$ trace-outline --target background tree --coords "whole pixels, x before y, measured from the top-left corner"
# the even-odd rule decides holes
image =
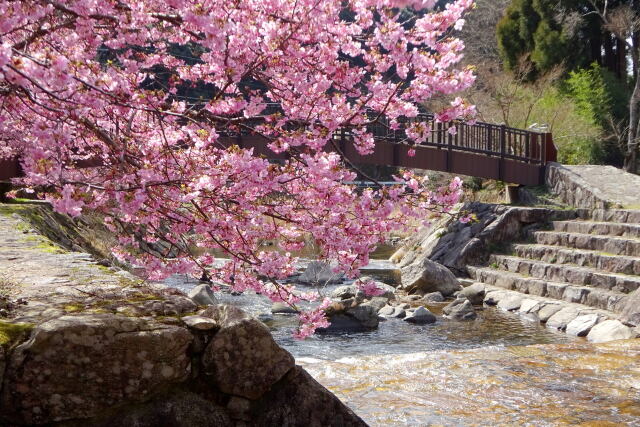
[[[640,28],[640,5],[634,0],[610,3],[606,0],[602,2],[591,1],[593,13],[601,19],[605,28],[615,36],[618,45],[626,47],[631,59],[633,86],[628,105],[628,125],[621,134],[626,136],[626,143],[624,149],[624,167],[627,171],[638,172],[638,154],[640,150],[640,79],[638,75],[638,68],[640,64],[640,38],[638,32]]]

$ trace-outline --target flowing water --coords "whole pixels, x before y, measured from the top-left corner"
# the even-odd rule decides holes
[[[425,352],[397,355],[345,357],[334,361],[298,360],[317,380],[328,388],[371,425],[382,426],[390,425],[503,426],[548,426],[573,425],[598,427],[626,425],[640,426],[640,339],[593,346],[583,341],[569,343],[507,347],[489,346],[474,349]]]
[[[477,425],[549,426],[562,425],[598,426],[621,425],[640,426],[640,339],[595,346],[582,339],[546,329],[537,323],[524,320],[517,315],[490,308],[481,311],[477,320],[468,322],[452,321],[441,317],[442,304],[429,307],[438,317],[436,324],[420,326],[393,319],[381,322],[378,330],[366,333],[315,336],[303,341],[293,340],[291,333],[296,324],[295,315],[270,315],[271,303],[264,297],[254,294],[235,296],[222,292],[217,295],[221,303],[236,305],[264,320],[278,342],[295,356],[297,363],[303,366],[321,383],[332,391],[369,424],[378,426],[399,425],[423,426],[428,425],[464,426]],[[175,277],[169,284],[187,290],[198,283]],[[323,291],[328,293],[337,286],[330,286]]]

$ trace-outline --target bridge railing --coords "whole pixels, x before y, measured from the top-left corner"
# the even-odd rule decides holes
[[[408,142],[405,130],[408,125],[415,122],[419,122],[426,125],[431,129],[427,136],[426,140],[416,147],[433,147],[443,149],[451,149],[514,160],[534,164],[545,164],[549,161],[556,161],[556,155],[555,148],[551,142],[551,134],[483,122],[477,122],[470,124],[461,121],[443,122],[437,122],[433,114],[419,114],[417,117],[399,122],[396,130],[383,118],[379,118],[370,128],[376,140],[397,143]],[[346,134],[338,133],[334,137],[338,139],[343,138]],[[456,131],[449,132],[452,127]]]

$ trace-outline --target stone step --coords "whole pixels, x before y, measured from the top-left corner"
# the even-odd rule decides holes
[[[517,244],[513,246],[515,255],[524,258],[543,261],[554,264],[573,264],[578,266],[591,267],[599,270],[621,274],[640,275],[640,258],[618,255],[610,255],[591,250],[577,249],[558,246],[550,246],[534,244]]]
[[[526,277],[520,274],[486,267],[480,267],[468,266],[468,272],[471,278],[477,281],[509,290],[514,290],[524,294],[535,295],[568,302],[581,304],[591,307],[620,313],[626,303],[627,295],[622,293],[594,287],[576,285],[560,282],[548,281],[530,277]]]
[[[605,289],[627,294],[632,292],[640,288],[640,276],[616,274],[602,271],[589,267],[575,266],[563,264],[555,264],[513,256],[501,255],[492,255],[490,258],[491,265],[495,268],[503,269],[507,271],[533,277],[539,279],[561,282],[578,285],[582,285]]]
[[[640,210],[610,209],[606,210],[600,209],[596,209],[592,210],[588,209],[576,209],[576,212],[579,218],[588,220],[610,222],[634,224],[640,224]]]
[[[563,232],[587,234],[603,235],[627,237],[636,238],[640,238],[640,224],[631,224],[608,222],[576,221],[552,221],[553,230]]]
[[[640,239],[636,239],[623,237],[603,236],[577,233],[572,233],[553,231],[537,231],[533,233],[533,238],[536,243],[546,245],[553,245],[581,249],[593,250],[615,255],[623,255],[627,256],[640,257]]]

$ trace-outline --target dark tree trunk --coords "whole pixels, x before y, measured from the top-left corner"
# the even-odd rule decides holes
[[[615,59],[611,33],[605,31],[603,39],[603,46],[604,52],[603,65],[610,71],[615,73],[615,63],[616,63]]]
[[[591,39],[589,40],[590,44],[590,52],[591,62],[595,62],[601,66],[603,66],[602,49],[602,37],[601,33],[598,27],[598,31],[593,31]]]
[[[627,141],[627,147],[624,160],[624,169],[629,172],[636,173],[638,170],[638,145],[640,141],[638,131],[639,131],[640,109],[640,79],[636,78],[632,94],[631,95],[629,103],[629,131]],[[632,56],[634,64],[638,65],[639,55],[639,50],[635,45],[632,51]]]
[[[618,39],[616,41],[616,69],[618,78],[622,79],[626,78],[627,74],[627,56],[626,41]]]

